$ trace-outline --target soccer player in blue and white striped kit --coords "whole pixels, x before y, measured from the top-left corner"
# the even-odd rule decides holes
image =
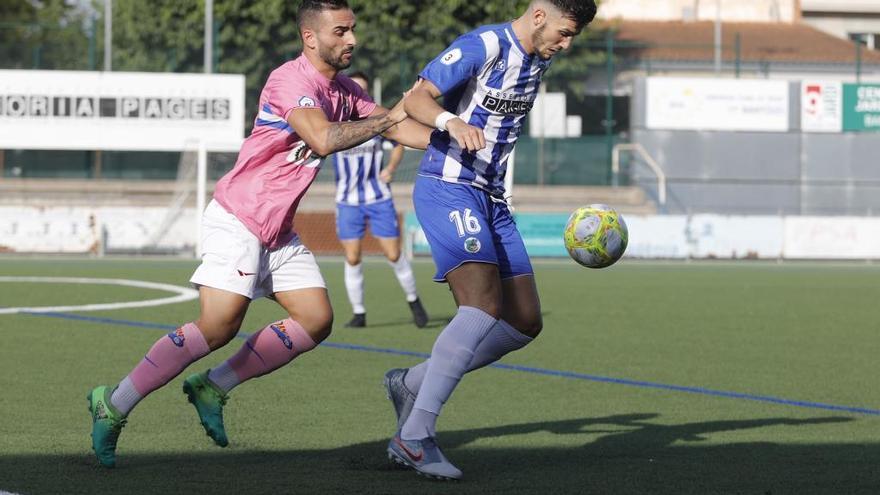
[[[346,260],[344,272],[345,287],[353,310],[353,318],[344,326],[353,328],[366,327],[366,309],[364,305],[364,279],[361,259],[363,239],[367,222],[373,235],[377,240],[403,290],[416,326],[420,328],[427,326],[428,316],[418,296],[414,274],[407,258],[401,255],[398,218],[392,197],[390,186],[395,171],[402,159],[405,147],[377,135],[372,139],[360,145],[333,155],[337,189],[336,198],[337,213],[336,218],[337,234],[343,247]],[[366,91],[369,84],[368,76],[362,72],[356,72],[348,76]],[[383,168],[384,142],[390,142],[394,145],[387,165]]]
[[[596,16],[594,0],[532,0],[523,15],[509,23],[484,26],[462,36],[423,69],[404,106],[410,118],[436,128],[422,161],[413,196],[416,214],[430,245],[437,269],[435,281],[448,282],[459,311],[437,338],[427,361],[408,369],[394,369],[385,374],[385,387],[398,415],[398,429],[388,446],[389,457],[429,477],[460,480],[462,472],[449,462],[436,443],[435,424],[441,409],[465,373],[480,368],[529,343],[542,329],[540,302],[528,255],[505,199],[504,180],[507,162],[539,90],[540,82],[554,55],[570,46],[574,37]],[[442,108],[435,99],[444,96]]]

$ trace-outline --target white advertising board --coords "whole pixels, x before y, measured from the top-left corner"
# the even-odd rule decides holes
[[[650,77],[647,81],[647,128],[652,129],[702,130],[735,131],[784,132],[789,131],[789,87],[787,81],[682,78],[670,78]]]
[[[842,132],[843,124],[843,87],[840,81],[803,81],[801,87],[801,127],[804,132]]]
[[[784,235],[785,245],[784,254],[786,258],[801,259],[880,259],[880,218],[864,217],[793,217],[785,217],[785,231]]]
[[[625,256],[631,258],[687,259],[848,259],[857,260],[880,259],[880,218],[863,217],[729,216],[704,214],[689,217],[684,215],[625,215],[629,233],[629,243]],[[0,206],[0,252],[65,253],[97,252],[99,242],[106,241],[105,250],[130,250],[145,248],[153,233],[161,227],[168,211],[160,207],[64,207]],[[192,249],[196,242],[196,231],[191,228],[196,218],[195,209],[189,208],[183,210],[155,248],[180,251]],[[418,253],[429,253],[426,239],[411,213],[407,218],[407,235],[419,234],[414,245]],[[539,256],[567,256],[564,249],[544,249]],[[539,214],[532,214],[531,224],[537,224]],[[556,242],[562,243],[561,232]],[[560,214],[545,214],[554,218]]]
[[[0,148],[19,149],[116,150],[171,151],[193,148],[198,140],[207,143],[209,149],[235,151],[238,145],[222,143],[240,143],[244,135],[244,75],[234,75],[6,70],[0,70]]]
[[[567,123],[566,106],[566,97],[565,93],[555,92],[549,93],[540,93],[535,100],[534,104],[529,114],[529,136],[533,138],[545,137],[550,138],[563,138],[567,136],[566,127]]]
[[[689,237],[692,245],[690,253],[695,258],[746,259],[772,259],[781,258],[783,251],[783,216],[727,216],[706,214],[704,215],[694,215],[691,219],[689,227]]]
[[[689,246],[687,236],[687,217],[678,215],[662,216],[628,216],[624,217],[628,228],[629,237],[628,246],[624,256],[640,258],[687,258],[689,254]]]

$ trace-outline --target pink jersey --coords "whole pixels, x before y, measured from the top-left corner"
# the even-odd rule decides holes
[[[271,73],[261,93],[258,113],[252,133],[242,145],[235,167],[219,180],[213,196],[226,210],[237,217],[267,248],[276,248],[289,242],[294,237],[293,220],[298,204],[318,173],[321,161],[286,121],[290,113],[296,109],[312,107],[322,109],[330,122],[341,122],[366,118],[377,107],[368,95],[346,75],[339,74],[331,81],[318,71],[305,56],[301,56],[279,67]]]

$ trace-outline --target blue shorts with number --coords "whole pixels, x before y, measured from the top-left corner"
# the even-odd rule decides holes
[[[429,243],[437,271],[433,280],[444,283],[448,273],[465,263],[476,262],[496,264],[502,279],[534,273],[522,239],[506,203],[494,201],[487,192],[465,184],[453,183],[418,175],[413,192],[413,200],[417,217]]]
[[[352,240],[364,238],[367,221],[369,220],[370,229],[373,236],[383,238],[399,238],[399,223],[393,200],[390,199],[371,204],[363,205],[353,205],[337,204],[337,234],[340,240]]]

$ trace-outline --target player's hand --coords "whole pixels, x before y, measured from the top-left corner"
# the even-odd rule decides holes
[[[388,115],[392,120],[395,124],[405,120],[408,116],[404,108],[404,103],[406,99],[404,96],[390,111]]]
[[[393,173],[388,169],[382,169],[380,172],[379,177],[384,183],[388,184],[392,182],[393,178]]]
[[[469,125],[459,118],[455,118],[446,123],[446,127],[451,137],[453,137],[462,149],[468,152],[475,152],[484,149],[486,146],[485,137],[482,129]]]
[[[404,99],[408,96],[415,90],[419,88],[423,85],[423,79],[418,79],[413,85],[411,88],[406,91],[405,91],[403,95]]]

